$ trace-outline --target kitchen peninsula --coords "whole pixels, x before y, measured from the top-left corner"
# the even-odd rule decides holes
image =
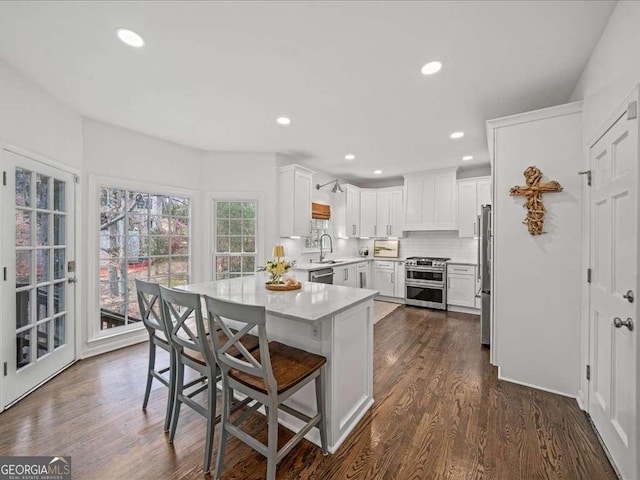
[[[266,275],[246,277],[187,285],[179,288],[203,295],[244,304],[265,306],[267,316],[267,330],[270,341],[278,341],[326,357],[325,408],[327,416],[327,434],[329,451],[333,454],[373,403],[373,299],[378,291],[316,283],[304,282],[300,290],[281,292],[268,291],[265,287]],[[315,413],[315,390],[313,384],[308,384],[287,401],[291,406],[311,415]],[[301,425],[299,420],[281,411],[279,422],[298,431]],[[320,445],[317,429],[312,429],[305,438]]]

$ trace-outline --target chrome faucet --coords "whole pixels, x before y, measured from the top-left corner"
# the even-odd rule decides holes
[[[328,234],[324,233],[326,234],[321,235],[320,240],[319,238],[320,248],[320,257],[319,261],[321,262],[324,260],[323,245],[323,239],[324,237],[328,237],[330,244],[330,249],[329,253],[333,253],[332,237]]]

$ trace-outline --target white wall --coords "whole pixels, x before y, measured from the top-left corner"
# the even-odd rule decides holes
[[[82,135],[81,116],[49,95],[39,87],[24,77],[0,60],[0,141],[22,148],[78,170],[82,163]]]
[[[276,154],[270,153],[242,152],[203,152],[201,170],[199,176],[199,188],[204,193],[206,205],[204,211],[207,215],[212,193],[223,192],[232,192],[257,193],[262,197],[262,224],[263,232],[262,243],[259,247],[262,253],[258,256],[259,265],[270,258],[273,246],[278,243],[277,181]],[[210,269],[210,256],[207,249],[202,263],[204,267]],[[200,219],[201,224],[207,228],[212,224],[211,218],[204,217]],[[203,232],[202,237],[207,238],[211,232]],[[210,277],[206,275],[202,278],[209,279]]]
[[[640,55],[640,2],[634,1],[620,1],[616,6],[601,37],[592,54],[571,96],[571,100],[583,100],[584,143],[593,141],[597,130],[601,128],[608,118],[631,92],[635,85],[640,82],[640,63],[638,59]]]
[[[579,371],[579,338],[581,303],[581,282],[585,279],[581,267],[581,216],[582,178],[576,174],[582,165],[582,138],[580,104],[572,104],[502,119],[495,121],[494,184],[493,220],[494,224],[493,300],[494,310],[494,361],[500,368],[501,378],[572,396],[577,395]],[[523,171],[530,165],[538,166],[545,176],[543,180],[558,180],[564,189],[562,192],[543,195],[547,211],[544,227],[546,234],[531,236],[522,222],[526,214],[523,197],[511,197],[508,192],[513,185],[524,185]]]

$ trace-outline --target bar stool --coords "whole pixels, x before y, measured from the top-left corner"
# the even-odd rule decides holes
[[[211,337],[217,341],[219,335],[225,335],[214,329],[207,329],[202,316],[201,299],[198,294],[171,289],[160,286],[162,311],[169,334],[170,343],[174,355],[175,371],[175,383],[169,442],[173,444],[182,404],[186,405],[204,417],[207,421],[204,456],[204,474],[210,471],[215,422],[220,421],[220,416],[216,416],[217,382],[220,378],[220,371],[217,366],[212,348]],[[201,377],[184,385],[184,375],[185,365],[199,373]],[[244,340],[243,350],[252,350],[257,347],[257,337],[247,336]],[[207,401],[206,408],[192,398],[207,390]],[[233,411],[249,403],[250,399],[232,405]],[[187,393],[187,389],[205,380],[204,384]],[[216,335],[209,335],[209,331],[215,331]]]
[[[264,307],[238,304],[205,296],[210,330],[220,328],[227,338],[223,343],[218,336],[213,336],[213,346],[216,360],[222,372],[223,398],[221,431],[215,478],[221,479],[228,434],[233,435],[267,458],[267,480],[274,480],[278,463],[304,436],[313,427],[319,428],[323,453],[327,454],[326,426],[324,403],[323,367],[327,358],[276,342],[268,342],[266,334],[266,316]],[[311,417],[282,403],[312,380],[315,380],[317,414]],[[265,406],[268,422],[268,445],[263,444],[238,427],[261,405]],[[277,450],[278,426],[278,408],[307,423],[281,449]],[[230,417],[232,413],[231,404],[235,390],[257,402],[232,421]],[[239,341],[255,328],[258,329],[259,349],[250,353]],[[240,358],[230,354],[232,347],[242,354]],[[230,324],[243,325],[238,331],[232,330]]]
[[[154,378],[169,389],[164,426],[164,432],[168,432],[173,406],[175,370],[174,363],[174,356],[169,341],[169,333],[160,310],[160,289],[158,284],[135,279],[139,308],[143,323],[149,334],[149,357],[146,386],[142,408],[146,411],[152,384]],[[169,366],[159,370],[155,369],[156,353],[157,346],[169,353]],[[169,372],[168,379],[162,375]]]

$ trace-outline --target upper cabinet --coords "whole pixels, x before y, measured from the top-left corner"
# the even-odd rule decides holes
[[[308,236],[311,231],[312,194],[313,182],[312,177],[315,172],[299,165],[289,165],[278,168],[279,184],[278,191],[279,195],[278,199],[280,220],[280,237],[301,236]]]
[[[407,175],[405,177],[405,222],[404,229],[408,231],[421,230],[454,230],[458,229],[457,220],[457,199],[456,168],[448,168]]]
[[[477,237],[479,233],[478,215],[480,215],[481,205],[491,205],[491,177],[480,177],[470,179],[460,180],[457,182],[458,192],[458,225],[459,237]]]
[[[345,238],[360,237],[360,230],[361,193],[359,188],[355,186],[347,184],[342,184],[343,193],[337,193],[333,194],[331,204],[333,212],[332,217],[334,232],[337,237]]]
[[[376,216],[377,193],[375,189],[362,189],[361,192],[360,229],[360,236],[365,237],[374,237],[380,235],[379,228],[376,224],[377,219]]]
[[[395,187],[391,188],[378,189],[376,195],[376,216],[377,236],[401,236],[403,228],[404,207],[403,202],[404,192],[403,188],[398,188]]]

